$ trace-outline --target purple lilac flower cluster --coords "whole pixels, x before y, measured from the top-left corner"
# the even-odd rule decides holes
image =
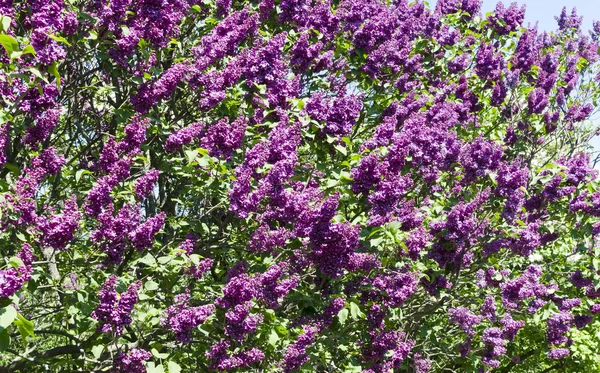
[[[123,328],[131,324],[132,320],[131,314],[138,300],[138,292],[141,287],[141,282],[137,281],[131,284],[126,292],[119,295],[116,291],[117,279],[116,275],[111,275],[106,281],[98,295],[99,299],[99,303],[96,309],[92,312],[91,316],[99,322],[98,329],[104,333],[112,332],[119,336],[123,332]]]
[[[464,339],[444,348],[481,355],[482,370],[500,368],[509,352],[530,314],[557,307],[545,326],[550,361],[570,355],[570,328],[585,328],[600,312],[600,304],[581,301],[600,298],[590,267],[570,273],[568,286],[551,278],[554,262],[547,268],[529,263],[567,246],[563,227],[552,218],[565,215],[580,257],[593,251],[600,224],[600,192],[593,192],[596,175],[589,156],[574,148],[571,156],[538,170],[539,150],[555,140],[574,135],[577,124],[592,117],[594,106],[579,101],[588,66],[598,60],[599,23],[590,38],[579,33],[582,21],[575,11],[557,16],[558,33],[522,30],[525,7],[498,5],[479,30],[481,0],[440,0],[433,11],[420,2],[365,0],[262,0],[256,4],[217,1],[96,0],[87,5],[85,15],[72,12],[72,3],[50,0],[23,5],[0,0],[0,14],[9,15],[10,34],[21,28],[28,32],[16,42],[29,41],[35,52],[0,57],[18,68],[0,79],[0,92],[18,120],[0,127],[0,165],[5,165],[9,184],[14,162],[25,162],[0,205],[3,231],[33,240],[16,255],[24,265],[0,270],[0,299],[16,295],[33,274],[33,247],[65,256],[64,251],[77,246],[73,260],[93,264],[96,257],[78,246],[93,247],[112,264],[121,264],[116,271],[139,275],[156,262],[178,296],[152,300],[163,303],[162,334],[202,350],[209,370],[250,370],[252,364],[273,364],[273,355],[284,372],[296,371],[311,361],[312,345],[328,346],[343,333],[366,373],[405,369],[423,373],[433,369],[413,324],[398,321],[398,315],[421,315],[414,307],[440,306],[435,322],[450,322]],[[103,122],[75,139],[60,137],[67,121],[83,119],[62,107],[68,101],[88,100],[81,91],[69,98],[71,72],[63,73],[70,37],[79,45],[115,45],[94,55],[92,81],[111,80],[107,104],[99,94],[88,106]],[[142,282],[136,281],[118,295],[116,274],[107,278],[92,316],[101,332],[122,335],[131,323]],[[115,372],[142,373],[152,354],[139,348],[117,352],[112,365]],[[194,143],[218,160],[208,167],[185,165],[159,151],[177,152]],[[64,179],[72,182],[72,153],[61,155],[63,141],[83,150],[81,164],[96,178],[92,185],[81,172],[63,194]],[[269,330],[293,341],[274,348],[260,345],[265,330],[286,317],[285,329]],[[477,296],[454,297],[464,286],[464,272],[474,270]],[[216,338],[196,340],[193,331],[214,319],[209,328]],[[86,195],[71,195],[71,187],[81,183],[91,187]],[[414,323],[428,326],[432,313],[424,312]],[[190,306],[192,292],[203,298],[201,306]],[[146,249],[149,255],[133,265],[130,259]],[[175,268],[181,278],[168,271],[173,262],[187,264]],[[38,71],[61,73],[38,80]],[[181,243],[173,261],[170,242]],[[105,69],[107,55],[115,62],[109,74]],[[51,204],[56,193],[64,197],[64,203]],[[131,109],[138,113],[122,126]],[[143,158],[152,169],[135,164]]]
[[[25,243],[22,246],[20,251],[17,255],[17,258],[21,259],[23,265],[16,268],[11,268],[0,270],[0,298],[10,297],[20,290],[25,283],[30,279],[33,271],[32,267],[32,263],[35,259],[31,245]]]
[[[141,349],[133,349],[125,353],[122,351],[118,352],[113,363],[113,368],[116,373],[146,373],[147,370],[143,362],[150,360],[152,356],[151,352]]]
[[[191,297],[189,291],[175,296],[175,303],[165,311],[161,320],[161,324],[170,331],[175,334],[176,339],[184,343],[190,343],[192,330],[205,322],[215,311],[215,306],[211,304],[202,306],[190,307],[188,304]]]

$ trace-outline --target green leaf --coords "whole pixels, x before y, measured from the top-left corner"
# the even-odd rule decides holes
[[[8,32],[12,20],[10,17],[6,16],[0,16],[0,22],[2,27],[2,31],[4,32]]]
[[[156,282],[152,280],[149,281],[148,281],[144,284],[144,288],[149,291],[157,290],[159,288],[159,284]]]
[[[50,34],[50,38],[54,40],[62,43],[68,45],[66,46],[71,46],[71,44],[63,37],[52,34],[51,36]]]
[[[10,336],[6,330],[2,330],[0,333],[0,352],[5,351],[8,347],[10,344]]]
[[[10,35],[0,34],[0,42],[6,51],[9,56],[11,55],[13,51],[18,51],[20,50],[19,45],[16,39]]]
[[[151,351],[152,355],[156,358],[161,359],[165,359],[170,355],[167,353],[160,353],[156,348],[152,348]]]
[[[0,309],[0,330],[4,330],[10,326],[17,316],[17,312],[13,306],[11,305],[8,306]]]
[[[348,309],[344,308],[338,314],[338,318],[341,325],[345,325],[346,322],[348,318],[349,313]]]
[[[191,254],[190,257],[191,262],[195,265],[199,265],[200,263],[200,256],[197,254]]]
[[[79,182],[81,178],[84,174],[89,175],[87,174],[92,174],[92,172],[88,170],[84,169],[81,169],[76,172],[75,178],[77,183]]]
[[[34,324],[30,321],[28,320],[20,314],[17,314],[17,319],[13,323],[17,326],[20,333],[24,341],[25,341],[27,337],[31,336],[32,338],[34,335]]]
[[[164,369],[162,365],[163,364],[156,365],[152,362],[149,362],[147,365],[147,372],[150,373],[165,373]]]
[[[157,262],[155,258],[149,253],[146,254],[146,255],[138,260],[139,262],[144,264],[150,267],[156,266]]]
[[[99,359],[104,349],[104,345],[96,345],[91,348],[91,351],[95,359]]]
[[[37,68],[33,67],[29,67],[29,71],[35,75],[37,77],[47,83],[48,83],[48,81],[47,79]]]
[[[185,152],[188,163],[189,164],[193,162],[197,157],[199,153],[197,149],[195,150],[186,150]]]
[[[268,343],[274,347],[275,347],[280,338],[279,336],[275,330],[271,330],[269,337]]]
[[[344,146],[340,145],[335,145],[334,148],[339,152],[345,156],[347,155],[347,150]]]
[[[54,75],[56,79],[58,88],[60,89],[61,81],[60,75],[58,69],[57,62],[54,62],[53,64],[48,67],[48,72]]]
[[[89,40],[94,40],[98,39],[98,34],[94,30],[90,30],[89,35],[87,38]]]
[[[180,373],[181,371],[181,367],[176,362],[170,361],[167,364],[168,369],[168,373]]]
[[[16,269],[25,265],[21,259],[17,257],[11,257],[7,263]]]
[[[361,311],[359,306],[356,303],[352,302],[350,304],[350,312],[353,319],[364,318],[365,316],[365,314]]]

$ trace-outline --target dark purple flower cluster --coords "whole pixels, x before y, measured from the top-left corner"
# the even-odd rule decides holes
[[[373,282],[373,286],[382,292],[385,303],[390,306],[397,307],[401,306],[412,294],[416,292],[418,285],[417,276],[413,273],[396,273],[388,275],[379,275]]]
[[[213,266],[214,260],[210,258],[205,258],[200,261],[197,265],[191,264],[185,269],[185,273],[191,276],[196,280],[200,279],[203,274],[209,272],[212,266]]]
[[[134,230],[129,233],[129,238],[132,246],[139,251],[152,247],[154,237],[163,226],[165,221],[166,214],[165,212],[161,212],[155,216],[149,218],[142,224],[137,226]]]
[[[341,94],[334,98],[326,97],[324,93],[320,92],[312,95],[306,104],[305,109],[310,118],[318,122],[323,125],[322,133],[334,136],[344,136],[350,134],[355,123],[362,108],[362,102],[360,97],[355,95],[347,95]]]
[[[185,0],[178,0],[167,2],[157,2],[153,0],[132,1],[128,0],[119,0],[110,2],[100,1],[96,2],[96,15],[99,19],[97,27],[111,32],[116,39],[116,48],[111,51],[112,56],[119,64],[126,65],[126,58],[134,53],[141,39],[153,44],[158,47],[164,47],[170,39],[179,34],[179,24],[192,2]]]
[[[198,122],[190,125],[178,131],[172,133],[167,139],[165,146],[165,150],[172,152],[181,150],[182,146],[190,144],[191,142],[200,137],[203,131],[204,127],[203,123]]]
[[[280,307],[280,300],[286,297],[292,289],[297,287],[299,280],[297,276],[293,275],[288,278],[282,278],[284,275],[284,270],[288,267],[287,263],[284,262],[271,266],[268,270],[261,274],[254,280],[257,288],[258,298],[264,301],[268,307],[274,309]]]
[[[230,202],[230,210],[236,213],[239,217],[244,218],[251,212],[256,212],[261,202],[268,196],[278,201],[282,195],[283,187],[289,179],[293,175],[297,160],[297,149],[300,139],[298,128],[281,122],[269,135],[267,141],[260,142],[246,152],[245,161],[235,169],[236,179],[233,183],[229,196]],[[267,163],[273,165],[266,174],[257,172],[257,169],[261,168]],[[259,184],[253,192],[251,189],[253,179]],[[306,206],[298,206],[295,210],[306,211]]]
[[[226,312],[225,319],[226,323],[225,328],[225,335],[238,342],[243,340],[244,336],[256,332],[257,328],[263,321],[263,314],[250,314],[251,308],[250,302],[244,302],[246,303],[236,305],[233,308]]]
[[[122,293],[120,297],[116,291],[117,277],[112,274],[106,281],[98,295],[99,299],[99,303],[96,309],[92,312],[91,317],[99,321],[98,329],[105,333],[112,332],[119,336],[123,331],[123,328],[131,324],[132,320],[131,314],[135,305],[138,300],[138,292],[141,287],[141,282],[137,281],[131,284],[126,292]]]
[[[245,9],[231,13],[214,27],[210,33],[202,38],[199,45],[192,50],[196,58],[194,69],[202,71],[216,61],[220,60],[229,55],[233,55],[239,45],[248,37],[250,37],[257,32],[258,24],[257,15],[246,8]]]
[[[44,246],[50,247],[60,251],[65,249],[68,243],[73,240],[75,232],[79,226],[79,220],[82,216],[78,208],[76,197],[72,196],[69,200],[65,201],[65,205],[62,214],[58,215],[57,214],[53,215],[49,218],[42,216],[38,217],[37,222],[38,228],[41,232],[40,243]]]
[[[186,73],[192,68],[188,65],[183,63],[176,63],[168,69],[164,71],[162,75],[156,80],[142,84],[139,88],[137,94],[130,99],[137,111],[142,113],[146,112],[159,103],[160,100],[168,99],[175,91],[179,83],[184,80]]]
[[[295,342],[289,345],[284,353],[282,362],[281,363],[282,368],[285,373],[290,373],[299,370],[302,365],[309,361],[310,358],[307,352],[307,348],[313,344],[318,331],[316,327],[306,326],[303,329],[303,334],[299,335]]]
[[[567,12],[566,7],[563,7],[560,16],[554,18],[558,21],[559,30],[566,30],[570,29],[579,30],[582,23],[583,17],[579,17],[577,14],[577,11],[575,7],[571,10],[571,15],[568,15]]]
[[[469,183],[474,181],[481,177],[485,176],[486,172],[492,172],[498,169],[501,163],[500,160],[503,153],[502,146],[492,141],[485,140],[481,137],[479,137],[472,142],[464,145],[460,152],[459,161],[465,169],[465,182]]]
[[[516,71],[525,72],[529,71],[536,62],[538,57],[538,48],[536,40],[537,34],[537,29],[529,29],[520,36],[515,53],[511,59],[511,70]]]
[[[11,268],[0,270],[0,298],[10,297],[11,296],[21,289],[25,282],[29,281],[30,278],[33,271],[32,267],[32,263],[35,259],[32,248],[29,244],[26,243],[22,245],[21,251],[16,255],[23,263],[23,265],[16,268]]]
[[[436,12],[438,10],[443,14],[450,14],[460,10],[461,11],[468,13],[470,17],[474,17],[479,14],[481,6],[481,0],[446,0],[439,3],[443,3],[436,8]]]
[[[565,335],[570,329],[570,327],[575,317],[569,312],[563,311],[553,315],[547,320],[547,328],[546,332],[548,343],[552,346],[558,346],[566,343],[570,340]],[[562,358],[571,352],[565,348],[551,348],[549,351],[549,357],[552,359],[558,359]]]
[[[482,43],[477,52],[476,59],[475,71],[480,78],[485,80],[498,81],[500,78],[506,63],[501,53],[495,49],[493,45],[484,43]]]
[[[307,237],[311,246],[311,255],[312,259],[322,272],[331,276],[339,276],[344,268],[348,268],[349,260],[357,247],[358,247],[359,235],[358,227],[346,222],[344,223],[332,223],[331,221],[336,213],[339,195],[333,195],[328,198],[315,210],[306,210],[300,215],[296,224],[295,231],[298,237]]]
[[[502,292],[502,303],[506,308],[517,309],[524,300],[537,297],[542,297],[548,295],[548,288],[539,282],[539,279],[542,273],[541,267],[533,265],[531,265],[522,275],[512,280],[509,280],[499,285]]]
[[[497,3],[494,13],[488,17],[488,20],[494,29],[501,35],[507,35],[511,32],[516,31],[520,28],[524,20],[526,6],[519,7],[518,3],[514,2],[513,1],[507,9],[501,1]]]
[[[89,192],[85,202],[85,210],[88,215],[97,217],[103,210],[107,206],[112,202],[111,192],[117,185],[121,181],[125,180],[130,174],[130,168],[134,161],[134,157],[141,151],[140,146],[146,139],[146,130],[149,124],[149,118],[142,118],[141,114],[136,114],[131,120],[124,130],[125,135],[120,141],[116,142],[113,137],[109,137],[98,160],[95,168],[99,171],[103,171],[107,174],[100,177]]]
[[[208,150],[212,156],[230,160],[233,152],[241,146],[248,123],[247,117],[240,117],[231,123],[225,118],[213,124],[206,129],[206,133],[201,140],[202,147]]]
[[[266,357],[263,352],[257,348],[253,348],[231,355],[227,352],[232,344],[226,340],[222,340],[211,347],[204,355],[212,361],[212,362],[209,368],[213,370],[232,370],[238,368],[245,368],[262,360]]]
[[[191,340],[191,334],[194,329],[205,322],[207,318],[211,316],[215,310],[215,306],[211,304],[202,306],[189,307],[190,294],[188,290],[184,293],[180,294],[175,297],[175,304],[165,310],[161,319],[161,325],[175,334],[177,340],[188,344]]]
[[[415,344],[413,340],[407,339],[405,333],[394,331],[381,330],[370,332],[370,341],[363,347],[363,359],[366,363],[371,365],[369,369],[364,370],[364,372],[377,373],[381,373],[390,371],[395,368],[399,368],[403,361],[407,358]]]
[[[111,203],[102,213],[98,215],[98,227],[91,235],[91,241],[99,245],[100,249],[108,254],[108,261],[111,263],[120,263],[122,259],[122,255],[125,250],[128,243],[139,251],[146,249],[151,247],[155,235],[162,228],[166,214],[162,212],[155,216],[149,218],[142,224],[141,219],[140,206],[136,205],[125,205],[114,216],[114,207]]]
[[[149,196],[153,192],[155,185],[158,180],[160,173],[161,172],[155,169],[152,169],[147,172],[135,182],[135,191],[137,195],[141,200]]]
[[[118,352],[116,356],[113,364],[113,368],[115,373],[144,373],[148,372],[143,362],[150,360],[152,356],[151,352],[141,349],[131,349],[127,354],[121,351]]]
[[[37,223],[38,219],[36,195],[41,184],[46,177],[57,174],[61,169],[65,162],[64,156],[58,154],[56,148],[50,147],[41,152],[39,156],[35,157],[31,160],[31,167],[26,167],[18,179],[14,184],[14,195],[7,195],[7,202],[11,207],[19,216],[14,224],[19,226],[24,225],[29,225]]]
[[[47,139],[54,128],[58,123],[61,114],[61,110],[57,108],[49,109],[38,116],[33,127],[29,127],[26,132],[26,136],[23,140],[23,142],[33,147],[33,148],[37,148],[37,144],[41,143]]]

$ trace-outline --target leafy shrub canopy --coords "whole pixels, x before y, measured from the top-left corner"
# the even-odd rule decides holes
[[[433,11],[421,2],[364,0],[159,1],[155,0],[1,0],[0,111],[0,248],[3,258],[0,277],[0,372],[202,372],[206,371],[283,372],[522,372],[599,370],[600,257],[595,244],[600,229],[600,192],[586,144],[595,133],[591,121],[599,96],[598,53],[599,23],[588,37],[580,31],[581,17],[565,10],[557,19],[559,28],[551,34],[522,26],[525,8],[499,4],[493,13],[481,14],[479,0],[440,0]]]

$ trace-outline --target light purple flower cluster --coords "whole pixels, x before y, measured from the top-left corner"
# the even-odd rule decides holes
[[[453,307],[448,312],[450,321],[456,323],[465,333],[471,337],[475,335],[475,331],[474,327],[481,323],[484,317],[473,314],[468,308],[464,307]]]
[[[98,295],[99,299],[99,303],[96,309],[92,312],[91,317],[99,321],[98,329],[105,333],[112,332],[119,336],[123,331],[123,328],[131,324],[132,320],[131,314],[138,300],[138,292],[141,287],[141,282],[137,281],[131,284],[126,292],[119,295],[116,291],[117,277],[112,274],[106,281]]]
[[[429,359],[424,359],[420,353],[415,353],[414,358],[415,358],[414,363],[414,365],[415,373],[426,373],[430,371],[432,367],[433,362]]]

